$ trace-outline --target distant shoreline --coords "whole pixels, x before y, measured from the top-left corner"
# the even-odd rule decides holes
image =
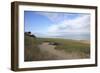
[[[65,38],[53,37],[36,37],[39,38],[52,38],[56,39],[54,38],[61,39],[65,39],[70,40],[81,41],[85,41],[90,42],[90,39],[73,39]]]

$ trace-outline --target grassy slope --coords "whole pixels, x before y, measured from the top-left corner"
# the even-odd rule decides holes
[[[83,55],[81,56],[86,58],[89,57],[90,51],[90,44],[87,44],[79,42],[75,40],[62,39],[54,38],[35,38],[27,36],[25,36],[25,54],[24,58],[25,56],[25,61],[31,61],[38,60],[42,60],[49,59],[47,60],[52,59],[53,59],[53,56],[50,56],[50,55],[46,53],[42,53],[38,47],[39,44],[43,43],[43,41],[48,41],[60,43],[60,45],[57,45],[55,49],[60,50],[65,50],[66,52],[67,54],[67,52],[70,53],[78,53],[79,55]]]
[[[25,35],[25,36],[24,40],[25,38],[24,42],[25,40],[24,47],[25,47],[24,54],[24,60],[27,61],[35,61],[48,60],[56,59],[56,57],[55,56],[48,53],[49,52],[44,52],[40,51],[40,47],[39,49],[38,45],[41,44],[43,39],[39,39],[28,36]]]
[[[25,36],[25,44],[24,42],[25,48],[25,56],[24,54],[25,61],[30,60],[30,61],[35,60],[36,60],[39,52],[39,48],[37,47],[38,43],[37,44],[36,38],[31,37],[29,36]]]
[[[62,50],[64,50],[69,53],[80,53],[78,54],[83,56],[81,57],[89,57],[90,51],[90,44],[88,43],[89,44],[85,43],[81,42],[83,41],[78,42],[80,41],[66,39],[52,38],[41,38],[37,40],[45,41],[44,40],[46,41],[57,42],[61,44],[62,45],[57,45],[55,49]]]

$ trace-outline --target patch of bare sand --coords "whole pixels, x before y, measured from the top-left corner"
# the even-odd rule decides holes
[[[82,57],[78,54],[73,52],[71,53],[66,52],[63,50],[56,50],[55,47],[57,46],[53,45],[49,45],[48,43],[41,43],[43,44],[39,45],[40,51],[42,51],[42,52],[50,54],[52,56],[56,56],[56,59],[77,59]]]
[[[79,40],[80,43],[90,44],[90,41],[88,40]]]

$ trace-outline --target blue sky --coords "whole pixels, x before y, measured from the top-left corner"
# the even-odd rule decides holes
[[[30,11],[24,11],[24,22],[25,32],[31,31],[33,35],[34,34],[38,37],[45,37],[60,38],[76,39],[89,39],[90,37],[90,14],[76,13],[71,13],[55,12],[46,12]]]

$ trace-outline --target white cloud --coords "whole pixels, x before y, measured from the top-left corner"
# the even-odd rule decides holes
[[[82,15],[84,16],[80,16],[77,18],[72,19],[68,20],[64,20],[60,22],[58,23],[60,24],[54,24],[50,26],[49,25],[48,32],[48,33],[52,34],[56,34],[67,33],[65,34],[70,33],[71,34],[78,33],[82,33],[80,34],[85,33],[89,33],[90,31],[90,15]]]
[[[84,14],[70,13],[56,13],[52,12],[54,13],[50,12],[35,12],[38,14],[42,15],[46,17],[55,24],[52,24],[45,29],[48,31],[44,31],[44,32],[41,37],[51,37],[55,38],[53,37],[58,38],[56,37],[60,38],[58,37],[63,38],[69,38],[73,39],[71,38],[78,39],[76,38],[80,39],[78,38],[82,39],[86,38],[84,39],[90,38],[90,15],[88,14]]]
[[[63,16],[62,14],[54,12],[36,12],[36,14],[42,15],[46,17],[53,22],[56,23],[61,20],[62,20]]]

